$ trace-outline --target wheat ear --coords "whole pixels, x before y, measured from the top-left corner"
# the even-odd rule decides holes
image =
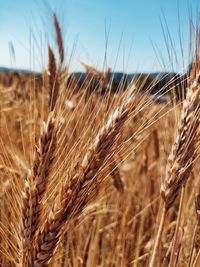
[[[162,218],[165,218],[168,210],[172,207],[175,200],[178,194],[187,181],[191,172],[196,154],[196,137],[197,131],[199,124],[199,116],[200,94],[200,74],[199,72],[195,79],[191,82],[191,86],[188,88],[186,100],[184,101],[181,119],[176,139],[172,147],[167,166],[165,179],[161,186],[161,195],[164,201],[164,205]],[[162,234],[163,229],[164,225],[164,220],[160,224],[149,266],[154,267],[155,257]]]
[[[53,111],[53,110],[55,106],[58,95],[59,87],[58,73],[57,68],[55,56],[53,52],[53,51],[49,45],[48,50],[49,61],[48,66],[48,81],[49,99],[49,111]]]
[[[120,172],[120,171],[115,160],[113,160],[110,165],[110,174],[112,178],[114,187],[115,187],[118,192],[123,193],[124,193],[124,183],[121,177]]]
[[[59,56],[61,65],[64,61],[64,51],[63,42],[61,30],[59,22],[57,18],[56,14],[53,14],[54,28],[55,26],[56,36],[56,40],[58,48]]]
[[[130,112],[130,99],[116,109],[114,113],[110,116],[107,122],[100,130],[93,143],[89,149],[80,165],[78,163],[69,176],[67,177],[60,193],[60,206],[55,208],[45,222],[43,230],[39,233],[36,245],[32,252],[32,266],[47,266],[53,255],[58,243],[64,225],[72,218],[80,214],[87,204],[89,200],[94,197],[94,191],[96,184],[100,183],[103,177],[95,178],[106,158],[109,154],[118,134],[126,121]]]
[[[57,128],[56,122],[53,111],[55,106],[58,94],[59,86],[57,82],[57,69],[54,54],[49,46],[49,78],[48,82],[49,92],[49,113],[48,118],[46,123],[44,122],[39,142],[39,146],[35,150],[34,162],[33,167],[32,176],[30,173],[25,184],[22,207],[22,222],[21,226],[22,242],[22,259],[21,261],[23,266],[31,265],[31,258],[29,254],[31,250],[40,221],[41,214],[43,206],[42,203],[42,199],[47,187],[49,172],[50,167],[54,159],[54,154],[56,146],[57,136]]]

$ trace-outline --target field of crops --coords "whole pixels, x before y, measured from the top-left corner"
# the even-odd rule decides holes
[[[91,66],[85,64],[88,75],[80,85],[74,76],[69,79],[69,66],[65,63],[65,56],[59,22],[55,14],[53,18],[55,28],[57,51],[48,46],[48,68],[42,75],[30,74],[3,73],[0,77],[0,266],[23,266],[110,267],[134,267],[147,266],[152,267],[163,266],[200,267],[200,185],[199,144],[200,96],[199,31],[196,29],[196,52],[192,66],[189,72],[179,78],[175,85],[173,79],[161,93],[172,92],[160,103],[151,99],[151,92],[154,88],[154,100],[156,93],[154,84],[145,77],[138,75],[132,83],[124,85],[123,81],[113,90],[112,79],[107,80],[108,70],[100,72]],[[98,82],[91,89],[91,81],[94,77]],[[177,98],[177,84],[182,96]]]

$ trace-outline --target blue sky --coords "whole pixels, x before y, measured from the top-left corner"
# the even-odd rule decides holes
[[[116,70],[131,72],[140,71],[144,72],[157,71],[167,69],[179,71],[188,64],[189,22],[189,8],[192,9],[194,20],[200,4],[198,0],[85,0],[0,0],[0,65],[5,66],[19,68],[29,68],[39,70],[45,67],[47,52],[46,48],[49,41],[54,48],[55,46],[53,39],[54,35],[51,18],[51,12],[56,11],[61,22],[64,35],[65,47],[68,59],[74,47],[72,60],[70,64],[72,70],[82,70],[80,63],[81,60],[91,63],[101,69],[106,65]],[[169,27],[170,36],[176,51],[178,62],[175,62],[174,52],[172,51],[173,64],[168,59],[168,51],[165,43],[163,31],[161,24],[163,24],[165,33]],[[179,23],[181,31],[182,41],[184,49],[184,64],[182,61],[181,51],[179,42]],[[12,52],[13,47],[15,52],[15,59]],[[178,12],[180,15],[180,23],[178,17]],[[162,57],[165,64],[163,67]],[[107,51],[105,60],[105,51]],[[108,38],[108,42],[104,41]]]

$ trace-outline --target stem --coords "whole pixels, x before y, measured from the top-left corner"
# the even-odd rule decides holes
[[[177,253],[175,252],[177,252],[178,240],[178,234],[181,221],[181,217],[183,208],[183,204],[184,198],[185,187],[183,186],[181,190],[181,195],[179,209],[177,220],[175,232],[173,244],[172,249],[170,260],[169,267],[173,267],[175,265]]]
[[[167,212],[165,208],[163,207],[161,218],[158,231],[157,234],[156,239],[155,241],[153,250],[150,262],[149,267],[155,267],[155,265],[154,265],[156,253],[159,245],[160,240],[162,236],[162,234],[164,227],[165,220]]]
[[[193,267],[195,267],[200,266],[198,264],[200,260],[200,251],[199,251],[196,257],[192,266]]]
[[[195,237],[196,235],[197,226],[196,224],[194,231],[192,240],[192,244],[190,254],[188,265],[188,267],[191,267],[192,265],[193,260],[194,256],[194,252],[193,254],[194,250]]]

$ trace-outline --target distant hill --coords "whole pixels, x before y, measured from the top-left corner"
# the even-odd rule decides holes
[[[141,92],[145,92],[157,99],[164,96],[167,96],[171,87],[179,99],[181,99],[184,97],[185,93],[182,88],[185,79],[185,75],[181,75],[177,73],[173,72],[165,72],[143,73],[133,73],[113,72],[109,72],[106,77],[105,81],[86,72],[73,72],[69,73],[66,86],[70,85],[77,89],[82,89],[86,83],[89,87],[91,91],[101,88],[101,92],[105,93],[109,90],[114,93],[120,90],[126,90],[130,84],[135,84],[137,88],[140,88]],[[24,69],[19,69],[3,67],[0,67],[0,82],[3,86],[7,87],[11,86],[13,82],[17,83],[21,85],[30,82],[34,81],[38,87],[42,87],[43,80],[42,73],[32,71]],[[34,75],[36,79],[32,79]]]
[[[11,68],[0,66],[0,74],[1,72],[4,73],[15,73],[28,74],[32,74],[30,73],[35,74],[40,74],[39,72],[27,70],[28,69],[23,69]]]

